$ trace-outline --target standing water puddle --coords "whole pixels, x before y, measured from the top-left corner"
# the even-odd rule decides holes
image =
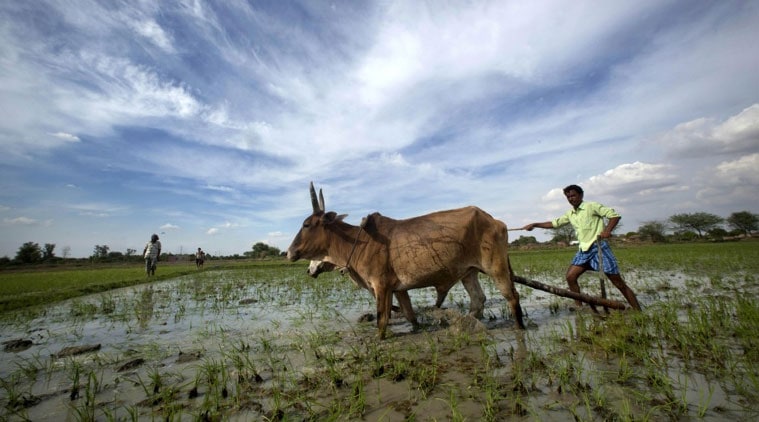
[[[484,321],[460,324],[469,308],[469,298],[460,284],[451,290],[442,311],[429,307],[435,300],[435,289],[417,289],[410,294],[422,326],[418,331],[396,315],[391,322],[392,338],[378,342],[374,323],[357,323],[364,314],[374,315],[374,298],[334,273],[310,280],[297,268],[272,273],[264,270],[209,270],[171,280],[131,287],[62,302],[42,309],[14,312],[3,316],[1,342],[18,346],[0,352],[1,401],[8,420],[59,420],[65,415],[76,420],[136,419],[161,415],[167,419],[202,419],[217,415],[239,420],[292,417],[305,417],[351,419],[359,415],[367,419],[444,418],[460,413],[481,417],[492,392],[495,415],[534,416],[552,418],[625,415],[574,403],[581,392],[555,391],[565,375],[578,390],[605,383],[589,373],[624,371],[619,359],[600,359],[591,352],[577,350],[562,373],[562,358],[546,363],[554,344],[566,342],[599,319],[584,310],[574,312],[571,300],[519,286],[529,328],[525,333],[514,331],[506,303],[490,280],[480,281],[488,298]],[[682,376],[679,370],[693,363],[673,361],[668,379],[680,379],[685,413],[706,417],[745,417],[746,405],[738,403],[738,393],[708,379],[700,370]],[[666,279],[631,273],[628,280],[644,305],[668,299],[688,283],[708,287],[708,282],[673,273]],[[624,379],[620,385],[594,387],[608,399],[595,407],[629,406],[628,415],[646,415],[627,398]],[[544,377],[516,381],[516,369],[533,365]],[[488,380],[505,377],[515,390],[503,390],[503,379],[488,387]],[[598,280],[585,276],[586,291],[594,292]],[[474,385],[483,390],[477,396],[464,392]],[[359,374],[365,370],[375,382],[367,384]],[[615,290],[610,297],[622,298]],[[382,391],[369,393],[370,387]]]

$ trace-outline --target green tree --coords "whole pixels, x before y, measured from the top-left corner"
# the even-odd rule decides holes
[[[258,242],[252,246],[252,251],[243,254],[255,258],[276,257],[280,255],[280,251],[278,248],[270,246],[262,242]]]
[[[759,215],[746,211],[732,213],[726,220],[729,226],[737,230],[741,231],[748,236],[754,231],[759,230]]]
[[[665,223],[658,221],[646,221],[639,227],[638,231],[639,235],[645,239],[649,239],[654,242],[662,242],[666,240],[665,234],[667,227]]]
[[[681,231],[695,230],[699,238],[703,238],[703,234],[715,228],[725,220],[721,217],[713,214],[702,212],[695,213],[685,213],[672,215],[669,219]]]
[[[56,245],[54,244],[53,244],[48,243],[44,244],[44,249],[42,252],[42,258],[43,260],[47,260],[51,259],[55,257],[54,250]]]
[[[42,260],[42,254],[41,249],[38,243],[32,242],[26,242],[18,249],[16,257],[16,261],[23,263],[33,263],[38,262]]]
[[[108,257],[108,254],[110,250],[109,246],[105,245],[95,245],[93,252],[93,258],[100,259]]]
[[[553,233],[552,242],[564,242],[568,244],[576,238],[574,228],[569,224],[556,228],[550,229]]]
[[[538,243],[537,239],[533,236],[520,236],[519,238],[512,241],[510,245],[516,246],[520,246],[534,244],[538,244]]]

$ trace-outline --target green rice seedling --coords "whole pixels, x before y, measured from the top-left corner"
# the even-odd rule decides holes
[[[75,420],[80,421],[95,421],[97,408],[96,397],[97,393],[101,391],[101,380],[94,371],[88,371],[87,378],[84,388],[84,395],[71,404],[71,411],[73,412]]]
[[[620,384],[626,384],[630,382],[633,378],[635,373],[628,361],[626,353],[623,352],[618,361],[618,368],[617,375],[615,381]]]
[[[699,401],[697,411],[697,417],[704,418],[709,408],[715,389],[711,382],[708,386],[706,393],[703,389],[700,390]]]
[[[223,360],[205,359],[203,363],[200,367],[200,375],[199,379],[205,386],[204,400],[202,406],[205,409],[217,412],[224,408],[224,403],[229,396],[228,375],[225,364]]]
[[[3,405],[2,407],[10,412],[15,414],[21,412],[26,408],[28,404],[38,401],[39,399],[32,394],[31,388],[31,384],[23,382],[22,375],[18,373],[14,373],[6,378],[0,378],[0,388],[4,393],[0,401]]]
[[[72,317],[78,318],[82,318],[91,317],[97,314],[98,308],[95,304],[78,300],[76,300],[71,303],[71,308],[70,313]]]
[[[446,402],[449,407],[451,411],[451,420],[455,422],[461,422],[465,420],[458,406],[458,393],[452,387],[449,392],[449,396],[448,400],[441,398],[436,399]]]
[[[359,377],[353,384],[350,399],[350,406],[348,410],[349,416],[355,418],[360,418],[363,416],[367,406],[365,387],[363,379]]]
[[[69,374],[69,378],[71,387],[69,391],[69,397],[71,401],[75,400],[79,397],[80,381],[80,377],[83,369],[81,364],[77,361],[72,359],[70,367],[71,371]]]
[[[100,300],[99,310],[102,314],[107,315],[113,314],[115,312],[117,305],[116,301],[113,295],[109,293],[104,293],[99,296]]]
[[[14,362],[18,372],[19,372],[27,379],[36,379],[41,370],[45,367],[43,365],[38,354],[28,358],[22,358],[18,361]]]

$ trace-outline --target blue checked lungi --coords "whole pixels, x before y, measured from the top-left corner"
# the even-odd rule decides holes
[[[590,248],[586,251],[579,250],[570,265],[581,266],[589,265],[594,271],[598,271],[598,242],[594,242]],[[604,273],[611,274],[619,274],[619,270],[617,261],[610,247],[606,241],[601,241],[601,249],[603,256],[603,265]]]

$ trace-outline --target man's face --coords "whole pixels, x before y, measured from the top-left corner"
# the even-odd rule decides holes
[[[583,196],[576,191],[574,190],[569,190],[569,191],[565,193],[565,195],[569,203],[575,208],[576,208],[582,203],[583,197]]]

